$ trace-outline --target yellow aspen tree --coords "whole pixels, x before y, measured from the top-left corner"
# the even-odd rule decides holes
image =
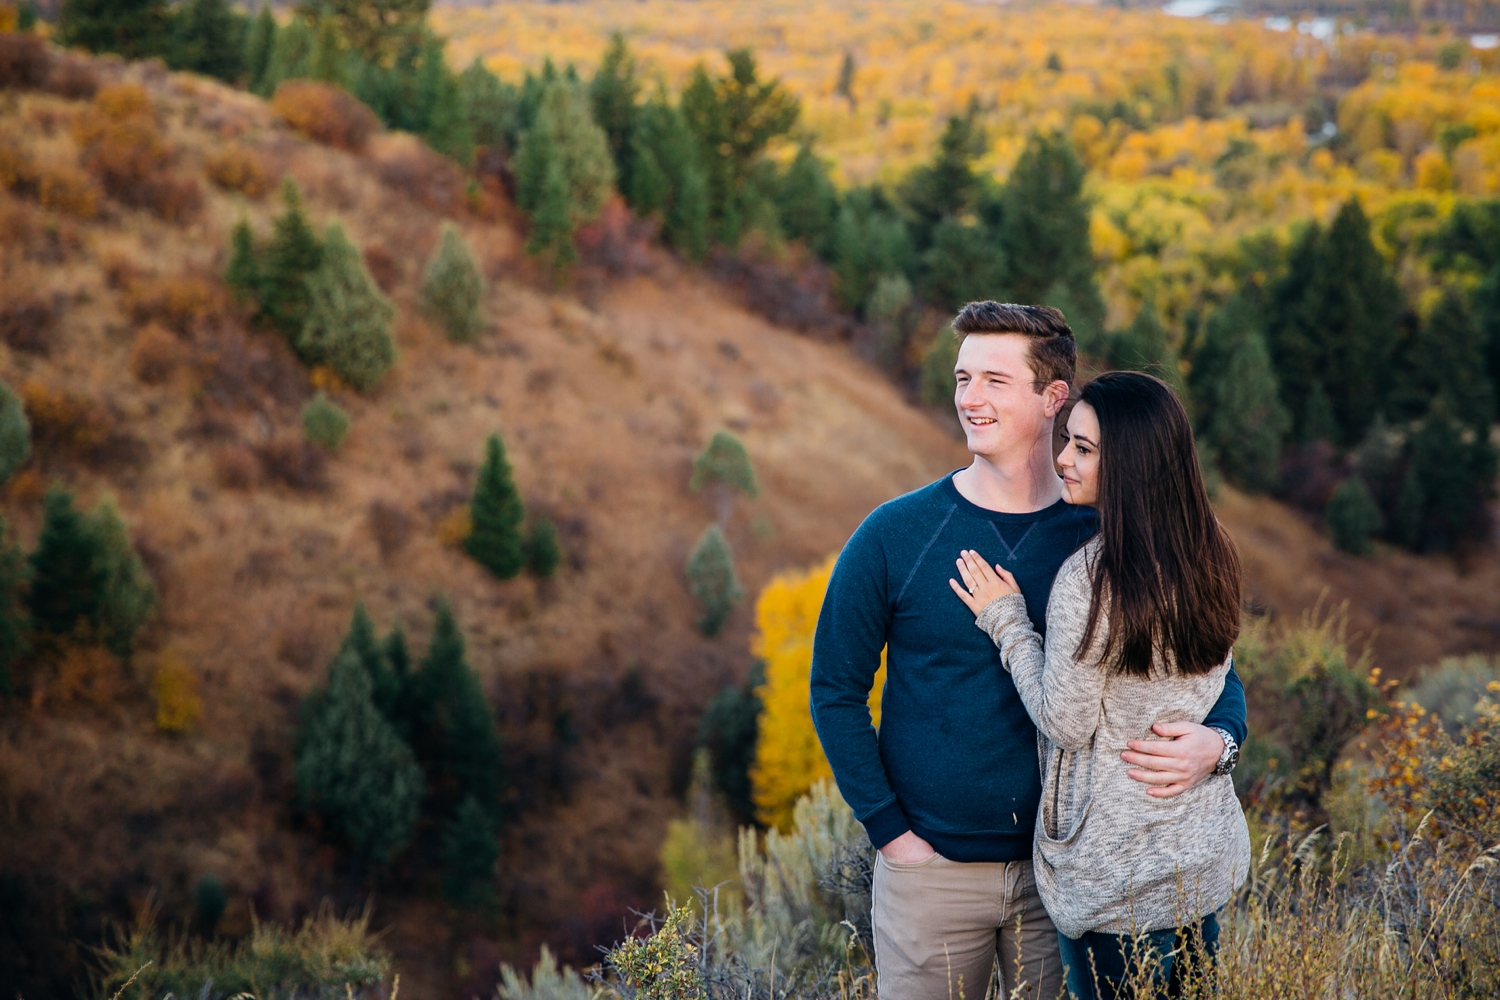
[[[778,574],[762,591],[756,602],[756,630],[751,651],[765,663],[765,683],[756,690],[763,704],[755,760],[751,770],[752,795],[760,821],[783,831],[791,827],[795,804],[817,781],[833,777],[813,726],[810,710],[810,675],[814,632],[836,556],[806,571]],[[880,668],[875,677],[869,702],[874,724],[879,725],[881,696],[885,679],[884,651]]]

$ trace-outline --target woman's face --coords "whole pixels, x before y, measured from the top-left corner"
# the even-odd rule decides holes
[[[1066,443],[1057,460],[1063,482],[1064,501],[1076,505],[1095,505],[1098,498],[1099,466],[1099,424],[1096,411],[1086,402],[1079,401],[1072,409],[1064,435]]]

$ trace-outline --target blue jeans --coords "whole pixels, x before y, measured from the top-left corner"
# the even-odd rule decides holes
[[[1201,940],[1202,953],[1211,961],[1217,950],[1219,928],[1215,914],[1208,914],[1200,923],[1150,932],[1136,936],[1089,932],[1077,939],[1058,934],[1062,962],[1066,969],[1066,985],[1075,1000],[1116,1000],[1132,976],[1148,958],[1144,951],[1154,952],[1153,975],[1158,999],[1179,996],[1185,967],[1190,967]]]

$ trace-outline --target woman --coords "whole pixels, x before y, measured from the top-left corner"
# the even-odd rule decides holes
[[[1176,396],[1158,379],[1129,371],[1102,375],[1084,387],[1067,423],[1066,444],[1057,461],[1067,502],[1097,506],[1101,531],[1061,566],[1046,610],[1046,644],[1033,628],[1013,576],[965,550],[957,563],[964,584],[949,582],[993,640],[1040,734],[1043,788],[1034,841],[1035,874],[1042,900],[1057,926],[1070,989],[1080,1000],[1121,995],[1127,981],[1154,977],[1158,995],[1171,995],[1183,971],[1182,957],[1201,948],[1212,955],[1219,934],[1214,914],[1243,882],[1248,872],[1250,839],[1230,778],[1213,776],[1172,799],[1143,797],[1119,756],[1128,741],[1153,738],[1153,723],[1180,720],[1201,722],[1221,692],[1239,626],[1240,572],[1236,551],[1211,509],[1198,467],[1188,418]]]

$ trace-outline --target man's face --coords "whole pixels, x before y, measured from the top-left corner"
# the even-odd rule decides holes
[[[971,334],[961,342],[955,369],[956,381],[955,403],[970,452],[983,457],[997,457],[1019,449],[1030,449],[1039,438],[1048,436],[1048,419],[1054,416],[1066,395],[1066,386],[1058,381],[1039,394],[1034,388],[1035,376],[1027,359],[1028,338],[1019,334]]]

